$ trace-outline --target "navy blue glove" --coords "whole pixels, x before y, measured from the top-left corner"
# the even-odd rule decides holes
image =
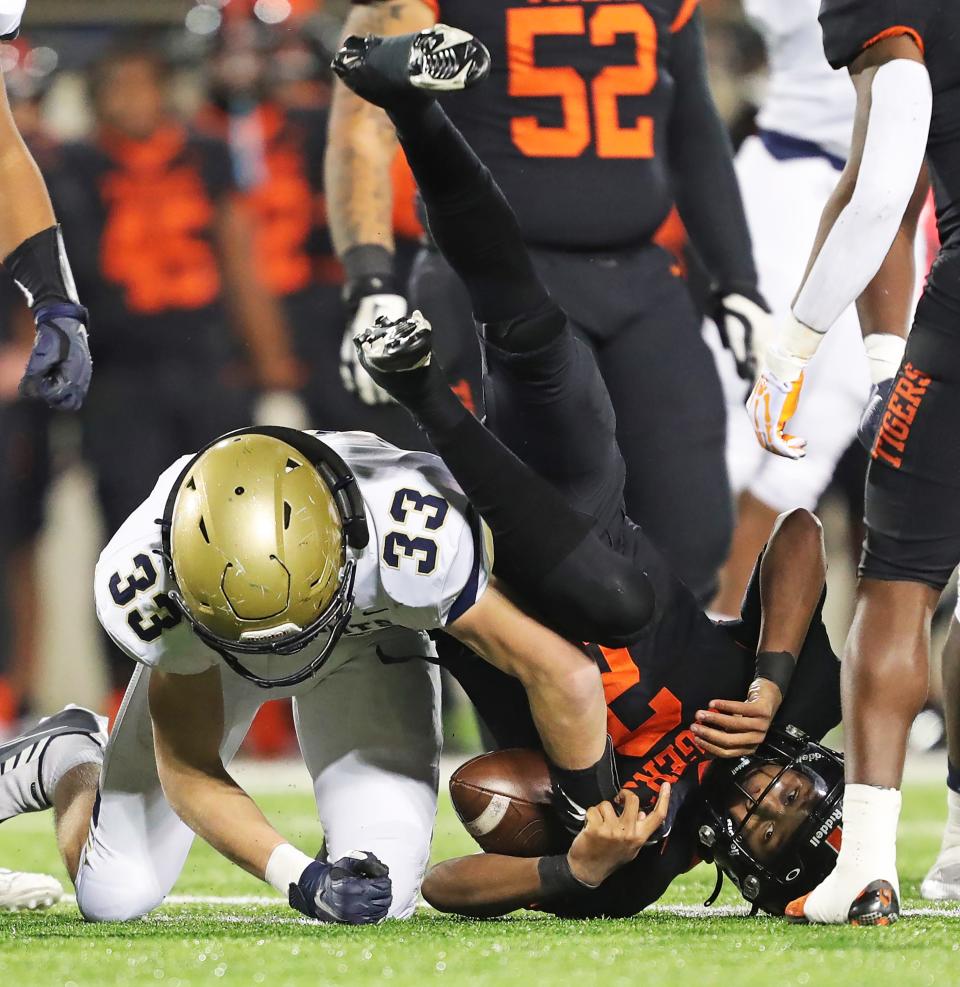
[[[74,411],[80,408],[89,388],[92,374],[92,360],[87,339],[88,313],[84,307],[67,302],[61,302],[37,308],[34,312],[37,328],[35,343],[20,385],[20,393],[25,396],[39,398],[58,410]]]
[[[332,864],[317,860],[307,867],[296,884],[291,884],[289,890],[289,902],[291,906],[309,917],[322,921],[359,925],[376,923],[386,918],[392,899],[392,887],[388,868],[373,853],[356,853],[339,859]]]
[[[870,396],[862,414],[857,434],[860,442],[867,452],[871,453],[878,432],[880,428],[885,408],[894,384],[895,378],[890,378],[879,383],[871,386]]]

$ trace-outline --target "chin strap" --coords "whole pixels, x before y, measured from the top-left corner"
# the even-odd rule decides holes
[[[716,864],[717,874],[716,883],[712,892],[708,898],[704,901],[704,907],[710,907],[715,903],[721,892],[723,884],[724,876],[719,864]]]

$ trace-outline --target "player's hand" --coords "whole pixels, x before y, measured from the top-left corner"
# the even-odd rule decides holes
[[[53,408],[73,412],[80,408],[89,388],[92,374],[92,362],[87,335],[88,313],[84,307],[68,302],[64,302],[38,308],[34,312],[37,328],[34,345],[20,384],[20,393],[27,397],[40,398]]]
[[[803,383],[803,373],[791,382],[785,382],[767,369],[757,380],[746,404],[747,412],[759,443],[768,451],[787,458],[798,460],[805,456],[806,439],[785,432],[785,427],[796,412]]]
[[[356,394],[365,404],[372,405],[389,403],[393,400],[388,393],[374,381],[360,361],[354,343],[354,335],[372,326],[378,318],[385,316],[392,322],[407,315],[407,301],[402,295],[387,293],[366,295],[359,300],[355,314],[344,335],[340,353],[340,368],[342,381],[345,389]]]
[[[779,687],[767,679],[757,679],[751,684],[746,701],[714,700],[709,704],[709,709],[697,711],[691,729],[700,747],[707,753],[719,758],[734,758],[752,754],[764,740],[783,699]]]
[[[629,789],[622,789],[616,800],[621,810],[619,815],[616,808],[609,800],[587,810],[585,824],[573,842],[567,855],[571,872],[581,883],[596,888],[612,873],[634,859],[643,847],[665,823],[670,797],[670,785],[666,782],[661,788],[654,809],[648,814],[641,811],[638,796]]]
[[[738,292],[718,295],[712,315],[723,344],[731,353],[734,359],[738,375],[748,383],[756,378],[758,367],[757,355],[764,352],[774,333],[773,317],[765,300],[758,292],[750,297]]]
[[[860,443],[868,453],[872,452],[874,443],[882,422],[886,405],[896,379],[892,377],[877,384],[872,384],[869,398],[863,410],[857,432]]]
[[[392,887],[388,868],[373,853],[355,851],[331,864],[317,860],[306,868],[297,883],[289,886],[289,902],[292,907],[310,917],[321,921],[360,925],[376,923],[386,918],[392,899]]]

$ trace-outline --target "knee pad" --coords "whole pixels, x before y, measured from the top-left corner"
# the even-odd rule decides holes
[[[125,865],[123,873],[113,874],[106,880],[100,878],[82,864],[76,883],[76,894],[77,904],[83,918],[89,922],[110,922],[127,921],[145,916],[161,905],[166,895],[157,887],[152,876]]]
[[[546,576],[543,582],[542,598],[555,601],[555,610],[549,616],[551,623],[564,631],[570,637],[611,647],[623,647],[633,642],[642,634],[653,615],[655,606],[655,593],[649,577],[631,561],[615,553],[593,536],[583,541]]]

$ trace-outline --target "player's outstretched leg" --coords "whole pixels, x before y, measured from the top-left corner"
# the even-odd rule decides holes
[[[0,822],[27,812],[55,809],[58,844],[71,879],[76,877],[80,854],[89,826],[90,818],[107,741],[107,720],[86,709],[71,705],[38,723],[36,727],[0,746]],[[0,904],[5,886],[4,876],[0,872]],[[16,894],[18,881],[10,880],[10,894]],[[63,893],[57,883],[57,892],[55,900]]]
[[[360,96],[384,108],[394,125],[421,194],[434,242],[468,289],[476,321],[488,325],[495,343],[509,349],[532,350],[542,346],[564,326],[565,319],[529,319],[530,315],[553,305],[530,260],[515,215],[492,176],[431,95],[431,91],[452,90],[480,81],[487,73],[489,57],[480,42],[462,32],[440,25],[421,33],[390,38],[349,38],[334,60],[333,67],[345,84]],[[431,57],[421,66],[416,55],[428,42],[434,46]]]

